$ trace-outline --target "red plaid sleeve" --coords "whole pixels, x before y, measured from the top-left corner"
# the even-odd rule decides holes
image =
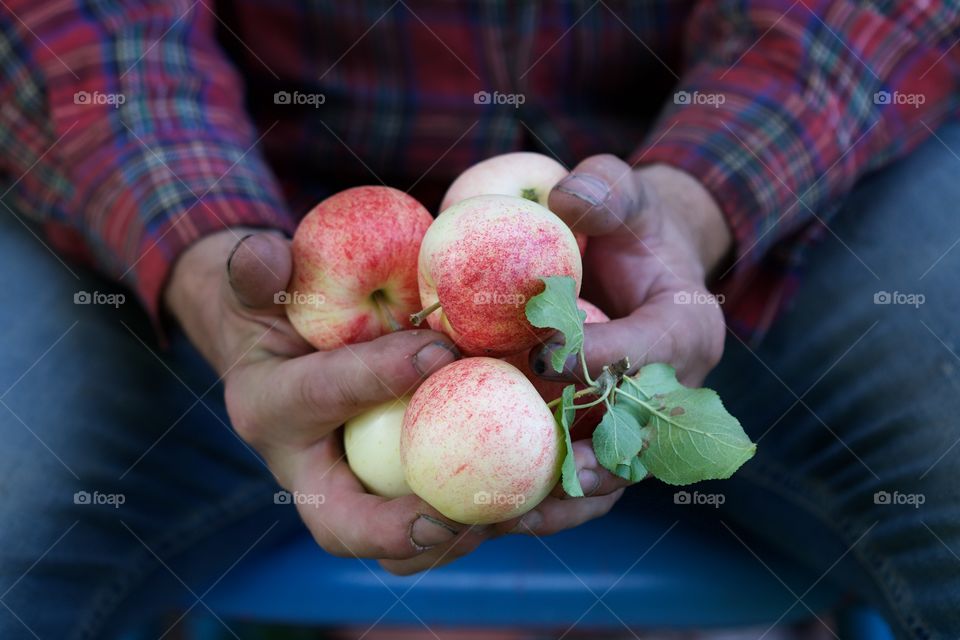
[[[6,47],[0,51],[2,107],[0,111],[0,169],[13,184],[3,201],[10,213],[40,222],[57,249],[88,256],[103,273],[132,287],[156,320],[162,289],[174,261],[183,249],[207,233],[239,225],[292,229],[293,224],[271,173],[256,147],[257,135],[244,113],[242,83],[213,38],[215,17],[205,4],[175,0],[139,2],[11,1],[0,22]]]
[[[640,163],[663,162],[680,168],[697,177],[715,197],[729,221],[736,239],[738,271],[754,265],[776,244],[816,218],[826,219],[861,175],[908,152],[957,109],[960,83],[960,6],[944,1],[867,3],[850,0],[801,0],[791,3],[780,0],[702,2],[691,19],[687,34],[687,67],[671,102],[632,161]]]

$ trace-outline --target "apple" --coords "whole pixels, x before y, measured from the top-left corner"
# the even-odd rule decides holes
[[[345,422],[343,435],[345,453],[350,468],[368,491],[387,498],[401,497],[413,493],[404,477],[403,469],[400,463],[400,436],[404,413],[409,402],[409,397],[403,397],[379,405]]]
[[[548,156],[533,152],[513,152],[492,157],[475,164],[463,172],[449,187],[441,203],[440,210],[442,211],[461,201],[478,195],[491,194],[500,194],[526,198],[547,207],[549,195],[553,187],[569,173],[563,165]],[[587,237],[582,234],[575,234],[581,255],[586,247]]]
[[[530,352],[527,351],[502,358],[507,362],[519,369],[530,381],[546,403],[561,396],[564,388],[570,383],[548,381],[536,375],[530,367]],[[570,433],[574,439],[580,439],[592,436],[592,432],[599,423],[605,411],[603,405],[599,405],[586,411],[577,413]],[[585,299],[577,298],[577,307],[586,313],[585,323],[600,323],[610,321],[609,317],[600,309]],[[577,386],[582,389],[582,384]]]
[[[417,200],[398,190],[383,186],[360,186],[342,191],[320,202],[300,222],[292,241],[293,273],[287,292],[278,295],[285,301],[287,314],[295,329],[316,349],[325,350],[374,339],[393,330],[411,327],[409,316],[420,308],[417,278],[417,260],[420,243],[432,221],[431,215]]]
[[[526,319],[525,308],[526,301],[543,291],[542,276],[571,276],[579,292],[582,273],[580,254],[571,231],[557,216],[533,201],[506,195],[481,195],[464,200],[443,211],[428,229],[420,247],[418,271],[421,303],[425,308],[416,318],[415,323],[426,317],[432,329],[447,333],[465,355],[503,356],[529,349],[552,333],[551,329],[534,328]]]
[[[563,436],[550,411],[534,387],[518,369],[498,358],[474,357],[453,362],[430,376],[413,395],[404,417],[400,440],[400,457],[407,483],[414,492],[446,517],[465,524],[486,524],[504,521],[522,515],[537,505],[558,482],[564,447]]]

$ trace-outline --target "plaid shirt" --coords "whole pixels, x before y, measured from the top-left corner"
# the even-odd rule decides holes
[[[577,1],[536,2],[411,0],[357,2],[226,0],[215,5],[204,0],[6,0],[0,20],[0,187],[5,208],[40,224],[48,241],[60,251],[93,263],[104,273],[131,286],[156,318],[164,282],[177,255],[198,238],[232,224],[294,229],[297,218],[324,195],[356,184],[380,182],[408,190],[433,209],[448,182],[475,161],[510,150],[532,149],[553,155],[569,166],[592,153],[610,152],[640,163],[665,162],[698,177],[722,207],[735,234],[737,263],[723,279],[728,321],[738,332],[755,333],[767,326],[796,283],[801,256],[859,177],[908,152],[957,110],[960,67],[958,3],[945,0],[719,0]]]

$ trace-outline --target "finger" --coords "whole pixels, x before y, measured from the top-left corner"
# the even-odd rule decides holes
[[[265,426],[271,429],[283,424],[288,443],[308,446],[329,433],[351,417],[378,404],[410,394],[428,376],[459,357],[459,352],[450,340],[441,333],[423,330],[394,332],[369,342],[346,346],[330,351],[312,353],[280,363],[265,378],[268,382],[251,389],[234,389],[235,396],[229,400],[247,412],[238,409],[237,414],[254,416],[249,422],[254,431]],[[235,428],[251,443],[264,434],[245,432],[244,425],[235,422]]]
[[[292,257],[289,240],[276,233],[263,232],[248,234],[240,238],[231,253],[227,263],[227,274],[231,288],[242,307],[280,316],[285,314],[284,306],[276,299],[276,293],[286,291],[292,272]]]
[[[626,226],[638,231],[643,221],[643,213],[649,206],[649,197],[640,180],[635,179],[631,166],[613,155],[604,154],[590,157],[578,164],[568,176],[555,185],[549,196],[548,204],[551,211],[561,218],[575,231],[594,236],[608,234]]]
[[[532,535],[549,535],[578,526],[588,521],[606,515],[623,494],[625,489],[621,488],[607,495],[595,497],[562,500],[549,496],[535,508],[527,513],[511,526],[510,532]],[[505,528],[510,524],[497,525]]]
[[[629,360],[631,374],[647,363],[660,362],[672,365],[677,371],[679,379],[686,384],[699,384],[722,355],[725,328],[721,311],[708,305],[698,305],[695,309],[687,305],[675,305],[671,294],[663,294],[637,309],[628,316],[606,323],[591,323],[584,326],[584,357],[592,377],[599,375],[604,365],[616,362],[625,357]],[[562,338],[553,338],[531,356],[531,367],[536,374],[548,380],[577,380],[581,375],[581,368],[575,357],[568,358],[562,373],[556,373],[549,364],[551,354],[562,342]]]
[[[573,442],[574,457],[578,471],[577,475],[585,497],[600,496],[612,493],[629,485],[628,481],[611,473],[597,461],[591,440],[579,440]],[[567,499],[573,499],[563,490],[562,483],[558,483],[551,495],[556,498]]]
[[[368,342],[349,345],[323,353],[312,354],[290,365],[298,370],[304,381],[306,408],[321,409],[326,412],[349,417],[361,410],[412,393],[426,377],[459,358],[460,354],[453,342],[442,333],[426,330],[412,330],[392,333]],[[332,373],[322,377],[314,373],[320,370]]]
[[[451,541],[437,546],[411,558],[400,560],[381,560],[380,564],[386,570],[396,575],[408,575],[446,565],[469,554],[486,541],[496,536],[493,526],[476,526],[466,527]]]
[[[415,495],[394,499],[387,499],[367,493],[349,468],[343,453],[341,438],[336,434],[323,440],[300,458],[293,485],[299,491],[294,496],[299,513],[319,544],[327,551],[337,556],[396,560],[412,558],[460,537],[469,527],[446,519]]]

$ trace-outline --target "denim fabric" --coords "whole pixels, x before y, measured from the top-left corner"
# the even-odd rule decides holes
[[[845,203],[842,213],[824,232],[825,240],[809,253],[806,272],[797,299],[760,346],[752,349],[729,334],[723,361],[708,380],[758,444],[758,455],[729,483],[712,483],[703,491],[723,491],[728,499],[721,510],[744,526],[756,529],[831,577],[855,586],[881,608],[901,638],[960,638],[960,373],[960,291],[956,288],[960,269],[960,156],[960,125],[954,123],[942,129],[909,158],[863,180]],[[827,528],[815,534],[801,524],[811,516]]]
[[[960,186],[960,126],[951,124],[907,159],[862,181],[809,257],[808,271],[793,305],[761,345],[749,347],[730,334],[724,360],[708,381],[759,444],[758,454],[732,481],[705,483],[692,489],[725,494],[713,535],[734,535],[746,528],[770,539],[825,576],[881,607],[901,638],[957,638],[960,634],[960,444],[960,374],[957,275],[960,271],[958,206]],[[158,605],[192,590],[199,597],[247,550],[303,531],[290,507],[272,503],[275,484],[259,458],[231,433],[216,378],[180,335],[166,352],[156,346],[148,323],[130,295],[115,308],[104,295],[123,292],[53,256],[23,224],[7,213],[0,220],[0,599],[0,638],[95,638],[149,613],[143,594]],[[77,292],[98,293],[99,304],[76,304]],[[632,491],[657,491],[648,484]]]

